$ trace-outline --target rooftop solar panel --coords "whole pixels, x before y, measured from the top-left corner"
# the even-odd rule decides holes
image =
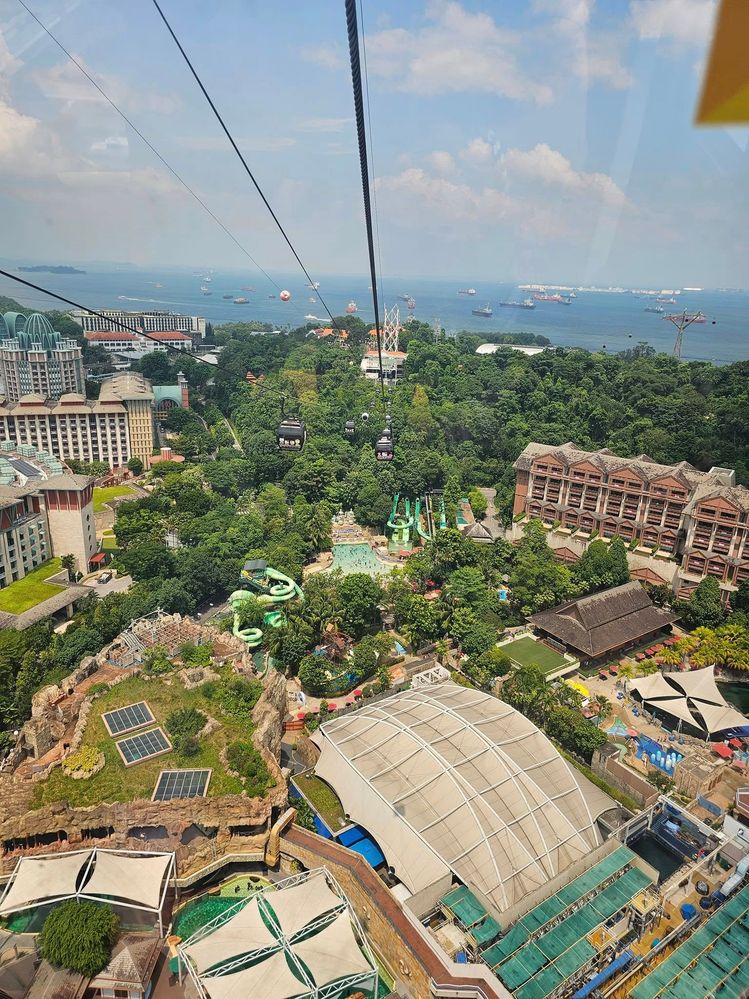
[[[170,751],[172,747],[161,727],[145,732],[136,734],[120,740],[115,743],[126,766],[130,766]]]
[[[115,736],[150,724],[154,721],[154,717],[147,703],[143,701],[104,713],[102,717],[110,735]]]
[[[188,770],[166,770],[161,772],[152,797],[153,801],[166,801],[178,798],[188,798],[205,796],[212,771],[208,769]]]

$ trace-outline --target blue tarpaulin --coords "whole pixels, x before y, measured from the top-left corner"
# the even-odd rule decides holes
[[[609,965],[581,988],[572,996],[572,999],[585,999],[590,995],[598,988],[626,966],[633,960],[634,955],[631,950],[625,951]]]
[[[385,857],[374,841],[369,838],[363,838],[350,846],[349,849],[353,852],[357,852],[367,860],[372,867],[376,868],[385,862]]]

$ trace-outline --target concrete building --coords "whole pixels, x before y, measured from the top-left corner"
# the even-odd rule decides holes
[[[206,331],[206,321],[204,317],[183,315],[171,312],[147,311],[141,312],[116,309],[101,309],[95,314],[87,310],[73,310],[70,314],[73,319],[80,324],[84,332],[105,331],[126,332],[118,323],[149,333],[160,331],[178,331],[188,334],[195,341],[204,340]]]
[[[187,381],[180,372],[177,386],[153,386],[139,373],[123,372],[103,381],[98,400],[86,400],[82,394],[72,393],[64,395],[57,401],[45,400],[41,395],[26,395],[15,403],[0,405],[0,438],[46,451],[62,460],[101,461],[113,468],[126,464],[131,457],[137,456],[147,465],[155,446],[154,417],[161,418],[171,408],[188,403]]]
[[[47,318],[37,313],[27,316],[9,312],[0,317],[0,378],[5,398],[15,403],[23,396],[31,393],[55,400],[65,393],[85,391],[85,377],[81,348],[75,340],[67,339],[55,331]]]
[[[111,353],[134,352],[140,356],[154,352],[165,352],[170,348],[187,351],[191,351],[193,347],[193,338],[186,333],[176,330],[168,330],[149,332],[147,338],[122,330],[116,331],[91,331],[84,334],[86,341],[92,346],[99,346]]]
[[[560,446],[530,443],[515,462],[516,484],[513,514],[539,518],[586,543],[598,534],[604,538],[620,537],[627,543],[638,542],[636,552],[652,553],[662,560],[663,570],[680,596],[687,596],[707,574],[717,578],[726,596],[749,576],[749,490],[735,484],[735,471],[717,466],[704,473],[685,461],[674,465],[661,465],[643,454],[630,459],[617,456],[607,449],[594,452],[582,451],[571,442]],[[674,573],[668,574],[668,561],[676,564]]]
[[[42,504],[47,515],[52,555],[74,554],[79,571],[85,573],[97,549],[97,542],[93,510],[93,479],[89,476],[64,473],[39,482],[37,488],[42,498]]]

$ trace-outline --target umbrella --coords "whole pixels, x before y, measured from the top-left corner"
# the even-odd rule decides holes
[[[299,711],[301,712],[297,712],[297,719],[300,720],[304,720],[307,716],[307,712],[305,711]]]
[[[626,733],[627,737],[637,737],[639,733],[636,729],[629,727],[631,728],[627,728]]]
[[[329,702],[328,704],[328,708],[329,712],[333,712],[333,711],[337,710],[337,706],[334,702]]]
[[[362,697],[362,691],[361,689],[357,689],[353,691],[353,697],[358,698],[358,697]]]

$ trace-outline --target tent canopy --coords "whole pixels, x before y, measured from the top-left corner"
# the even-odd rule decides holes
[[[711,665],[702,669],[686,672],[668,672],[663,675],[683,690],[685,694],[692,698],[710,702],[717,705],[722,705],[726,703],[715,681],[714,674],[715,666]]]
[[[85,885],[85,894],[89,896],[103,896],[124,899],[148,909],[158,909],[160,903],[164,876],[171,862],[171,855],[164,854],[151,856],[119,854],[97,851],[93,873]]]
[[[648,700],[656,698],[670,698],[683,696],[683,691],[675,688],[659,673],[654,674],[636,679],[630,682],[630,689],[638,693],[643,700]]]
[[[309,994],[310,988],[295,976],[290,969],[284,951],[279,951],[260,963],[233,973],[214,977],[207,977],[200,979],[212,999],[246,999],[250,996],[264,997],[264,999],[288,999]]]
[[[263,904],[271,909],[284,935],[291,937],[300,930],[312,923],[320,916],[343,904],[343,900],[330,889],[321,871],[304,881],[281,891],[269,893],[263,896]]]
[[[92,850],[48,856],[21,858],[16,866],[12,883],[0,906],[0,915],[38,903],[67,897],[76,894],[78,878],[92,856]]]
[[[653,709],[656,709],[669,714],[699,729],[704,729],[705,727],[694,714],[686,697],[678,697],[676,698],[662,699],[660,698],[648,700],[648,706]]]
[[[749,728],[749,720],[726,701],[717,686],[714,675],[715,666],[711,666],[688,672],[668,672],[662,675],[656,674],[633,681],[630,686],[650,707],[667,713],[712,735],[731,729]]]
[[[293,954],[302,960],[310,972],[317,986],[321,987],[337,979],[357,975],[365,974],[373,970],[361,951],[354,934],[348,913],[344,911],[334,918],[332,922],[317,934],[293,946]]]
[[[212,932],[185,948],[187,954],[192,960],[200,974],[215,965],[234,958],[240,955],[267,947],[279,946],[279,941],[264,923],[256,896]]]

